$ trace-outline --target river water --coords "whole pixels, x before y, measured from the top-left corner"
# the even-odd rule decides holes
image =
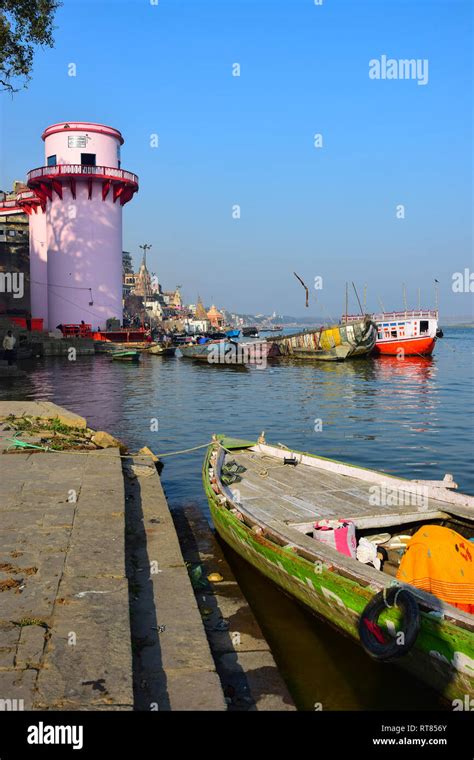
[[[438,479],[451,472],[462,490],[474,495],[473,441],[474,330],[448,327],[432,359],[388,357],[350,361],[346,363],[269,363],[265,369],[208,366],[182,359],[145,356],[138,366],[112,362],[107,356],[79,357],[76,362],[53,358],[36,360],[27,379],[0,384],[0,399],[49,399],[86,417],[91,428],[107,430],[125,441],[132,450],[147,445],[160,455],[206,443],[215,432],[253,440],[264,430],[268,441],[412,478]],[[311,710],[320,703],[324,709],[428,709],[440,706],[436,696],[412,677],[393,666],[374,663],[361,649],[312,616],[227,549],[228,558],[270,644],[281,671],[299,708]],[[172,510],[191,502],[208,511],[201,481],[203,450],[165,458],[162,480]]]

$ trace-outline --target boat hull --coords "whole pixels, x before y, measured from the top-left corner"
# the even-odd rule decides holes
[[[358,623],[361,614],[375,593],[369,587],[337,573],[331,572],[331,567],[323,562],[312,562],[294,553],[290,546],[279,546],[247,525],[221,502],[213,489],[208,476],[211,452],[210,447],[203,468],[203,481],[214,525],[221,538],[243,558],[286,592],[302,603],[311,611],[359,644]],[[419,634],[414,648],[395,663],[413,674],[433,688],[447,700],[464,700],[467,694],[471,699],[474,695],[474,671],[472,667],[473,637],[472,632],[460,628],[449,621],[420,611],[421,622]],[[399,630],[400,619],[398,610],[390,609],[385,618]]]
[[[297,359],[316,361],[342,361],[352,358],[366,356],[373,351],[376,341],[376,325],[367,319],[347,324],[343,324],[276,338],[266,338],[270,345],[269,356],[273,358],[289,357]]]
[[[118,351],[111,353],[111,357],[112,361],[129,362],[133,362],[137,363],[140,359],[140,355],[138,351]]]
[[[250,341],[238,343],[225,340],[195,345],[179,346],[183,357],[218,366],[222,366],[255,364],[262,365],[265,363],[269,350],[269,345],[265,340],[257,341]]]
[[[153,355],[162,356],[174,356],[176,350],[176,346],[163,346],[159,344],[156,344],[144,349],[145,353]]]
[[[396,339],[392,341],[384,340],[375,342],[375,353],[378,355],[394,355],[413,356],[417,355],[424,356],[431,356],[435,347],[436,337],[417,337],[419,338]]]

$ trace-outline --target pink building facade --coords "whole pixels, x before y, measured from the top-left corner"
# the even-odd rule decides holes
[[[18,194],[18,203],[30,216],[30,271],[32,316],[43,318],[45,326],[52,330],[60,324],[90,323],[95,328],[105,329],[108,318],[122,319],[122,209],[138,189],[138,179],[136,175],[121,168],[121,147],[124,141],[120,132],[108,126],[86,122],[64,122],[48,127],[44,132],[45,156],[43,166],[29,171],[27,183],[31,191]]]

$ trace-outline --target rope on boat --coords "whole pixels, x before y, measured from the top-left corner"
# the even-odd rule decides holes
[[[88,454],[93,453],[93,450],[82,450],[78,451],[72,450],[59,450],[35,445],[22,441],[15,437],[6,440],[13,442],[13,447],[17,448],[34,449],[52,453],[71,454]],[[160,460],[165,457],[189,453],[208,447],[213,444],[218,446],[228,454],[232,456],[233,452],[222,445],[220,441],[216,439],[212,439],[211,441],[197,446],[156,455]],[[262,478],[268,477],[269,470],[279,468],[284,466],[284,464],[277,464],[270,467],[262,468],[258,469],[248,465],[248,469],[252,470]],[[129,454],[120,455],[120,459],[128,459],[134,456],[140,456],[140,454],[129,453]],[[261,459],[266,458],[272,459],[271,455],[262,455]],[[257,458],[254,454],[249,458],[253,461]]]
[[[206,448],[215,441],[210,441],[210,442],[187,449],[170,452],[163,454],[158,454],[159,459],[169,456],[182,454],[187,453],[204,448]]]

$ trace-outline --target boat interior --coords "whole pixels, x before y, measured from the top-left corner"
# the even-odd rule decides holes
[[[263,445],[223,453],[220,464],[221,486],[228,497],[254,524],[267,527],[283,542],[300,546],[310,555],[312,548],[316,557],[321,552],[321,542],[313,537],[314,522],[318,521],[343,519],[354,523],[358,542],[362,537],[372,541],[379,547],[380,571],[395,577],[408,540],[422,526],[430,524],[451,528],[468,540],[474,538],[474,498],[455,491],[450,477],[445,481],[410,481],[338,462],[293,452],[283,447]],[[341,561],[354,562],[350,557],[339,555]],[[222,476],[222,466],[226,470],[230,469],[230,474]]]

